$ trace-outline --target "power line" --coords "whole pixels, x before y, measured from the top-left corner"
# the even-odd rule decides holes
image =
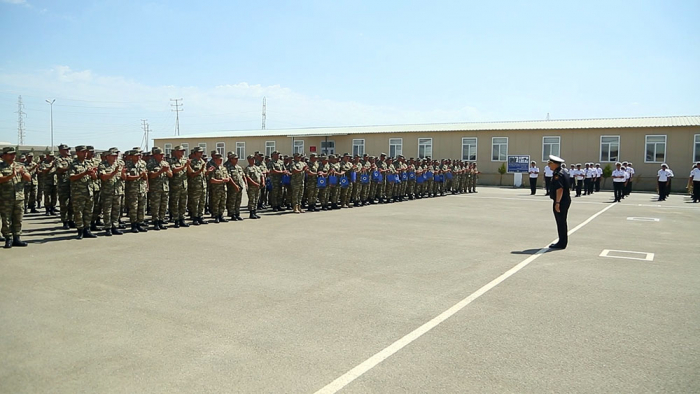
[[[142,127],[144,134],[143,133],[142,146],[145,142],[145,150],[148,151],[149,149],[149,145],[148,147],[149,141],[149,135],[150,127],[147,121],[147,120],[142,119]]]
[[[23,110],[24,106],[22,102],[22,98],[21,94],[18,98],[18,111],[16,112],[18,115],[18,145],[24,145],[25,132],[24,127],[24,117],[26,117],[26,114]]]
[[[185,110],[181,108],[184,105],[178,102],[184,100],[181,98],[179,99],[170,99],[170,101],[174,101],[175,103],[176,104],[171,104],[171,107],[175,107],[175,109],[170,111],[172,111],[176,112],[176,126],[175,135],[178,136],[180,135],[179,124],[179,112]]]
[[[265,130],[266,126],[266,97],[263,97],[262,112],[262,129]]]

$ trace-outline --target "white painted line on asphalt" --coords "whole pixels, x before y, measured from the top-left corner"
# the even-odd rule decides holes
[[[604,249],[599,256],[600,257],[614,258],[623,259],[635,260],[646,261],[653,261],[654,257],[654,253],[643,252],[629,251],[612,250]],[[622,254],[622,256],[609,255],[610,253],[617,254]],[[633,256],[624,256],[625,254],[631,255]],[[644,255],[643,259],[640,255]],[[640,257],[633,257],[638,256]]]
[[[464,308],[472,302],[510,277],[525,267],[544,253],[549,250],[548,246],[540,249],[534,254],[513,267],[504,273],[429,321],[390,345],[372,356],[324,387],[317,391],[315,394],[329,394],[336,393],[347,385],[397,352],[440,324]],[[608,206],[596,213],[568,232],[571,235],[589,223],[594,219],[618,203],[615,203]]]
[[[460,197],[466,197],[472,199],[472,198],[477,199],[488,199],[511,200],[522,201],[539,202],[543,202],[552,203],[552,200],[548,197],[543,195],[538,197],[547,197],[545,198],[531,198],[523,197],[525,198],[505,197],[499,197],[477,196],[472,196],[460,195]],[[574,202],[577,204],[594,204],[598,205],[603,204],[610,204],[610,202],[603,202],[587,201],[575,200]],[[536,195],[531,197],[537,197]]]
[[[641,217],[628,217],[627,220],[630,221],[640,221],[655,222],[659,222],[660,220],[659,218]]]

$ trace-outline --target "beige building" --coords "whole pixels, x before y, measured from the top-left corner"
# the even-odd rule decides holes
[[[222,153],[234,151],[241,157],[260,151],[268,155],[276,149],[287,155],[298,152],[369,154],[377,156],[383,152],[391,156],[447,158],[476,161],[481,172],[480,183],[494,185],[500,182],[499,167],[506,163],[508,155],[529,155],[542,170],[550,153],[561,156],[570,164],[591,162],[614,166],[615,161],[631,161],[636,171],[635,190],[651,190],[655,188],[656,174],[662,162],[666,162],[675,173],[677,181],[673,183],[675,191],[684,189],[692,163],[700,160],[700,116],[665,117],[564,120],[460,123],[318,128],[242,131],[181,136],[156,139],[155,144],[169,153],[173,146],[182,145],[189,150],[200,145],[207,153],[216,150]],[[504,185],[513,184],[513,174],[505,174],[502,179]],[[609,179],[605,186],[611,187]]]

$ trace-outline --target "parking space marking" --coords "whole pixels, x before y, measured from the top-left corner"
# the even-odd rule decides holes
[[[659,218],[641,217],[628,217],[627,220],[630,221],[640,221],[655,222],[659,222],[660,220]]]
[[[604,249],[599,256],[600,257],[614,258],[621,259],[637,260],[644,261],[654,261],[654,253],[642,252],[630,251],[612,250]],[[619,255],[613,255],[617,253]],[[630,256],[624,256],[628,254]]]
[[[475,300],[507,279],[525,267],[533,261],[549,250],[548,246],[540,249],[534,254],[516,265],[504,273],[429,321],[388,346],[353,368],[327,385],[315,392],[315,394],[331,394],[336,393],[350,383],[417,339],[460,311]],[[568,232],[568,235],[571,235],[611,208],[619,204],[615,203],[609,205],[602,209]]]

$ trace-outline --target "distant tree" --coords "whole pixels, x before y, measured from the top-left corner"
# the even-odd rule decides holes
[[[500,174],[499,185],[500,186],[502,186],[502,179],[503,175],[507,172],[506,165],[507,164],[503,163],[502,164],[498,169],[498,173]]]
[[[611,177],[613,169],[612,168],[610,164],[608,164],[604,167],[603,171],[602,176],[604,179],[603,184],[603,186],[604,188],[607,181],[608,178]]]

